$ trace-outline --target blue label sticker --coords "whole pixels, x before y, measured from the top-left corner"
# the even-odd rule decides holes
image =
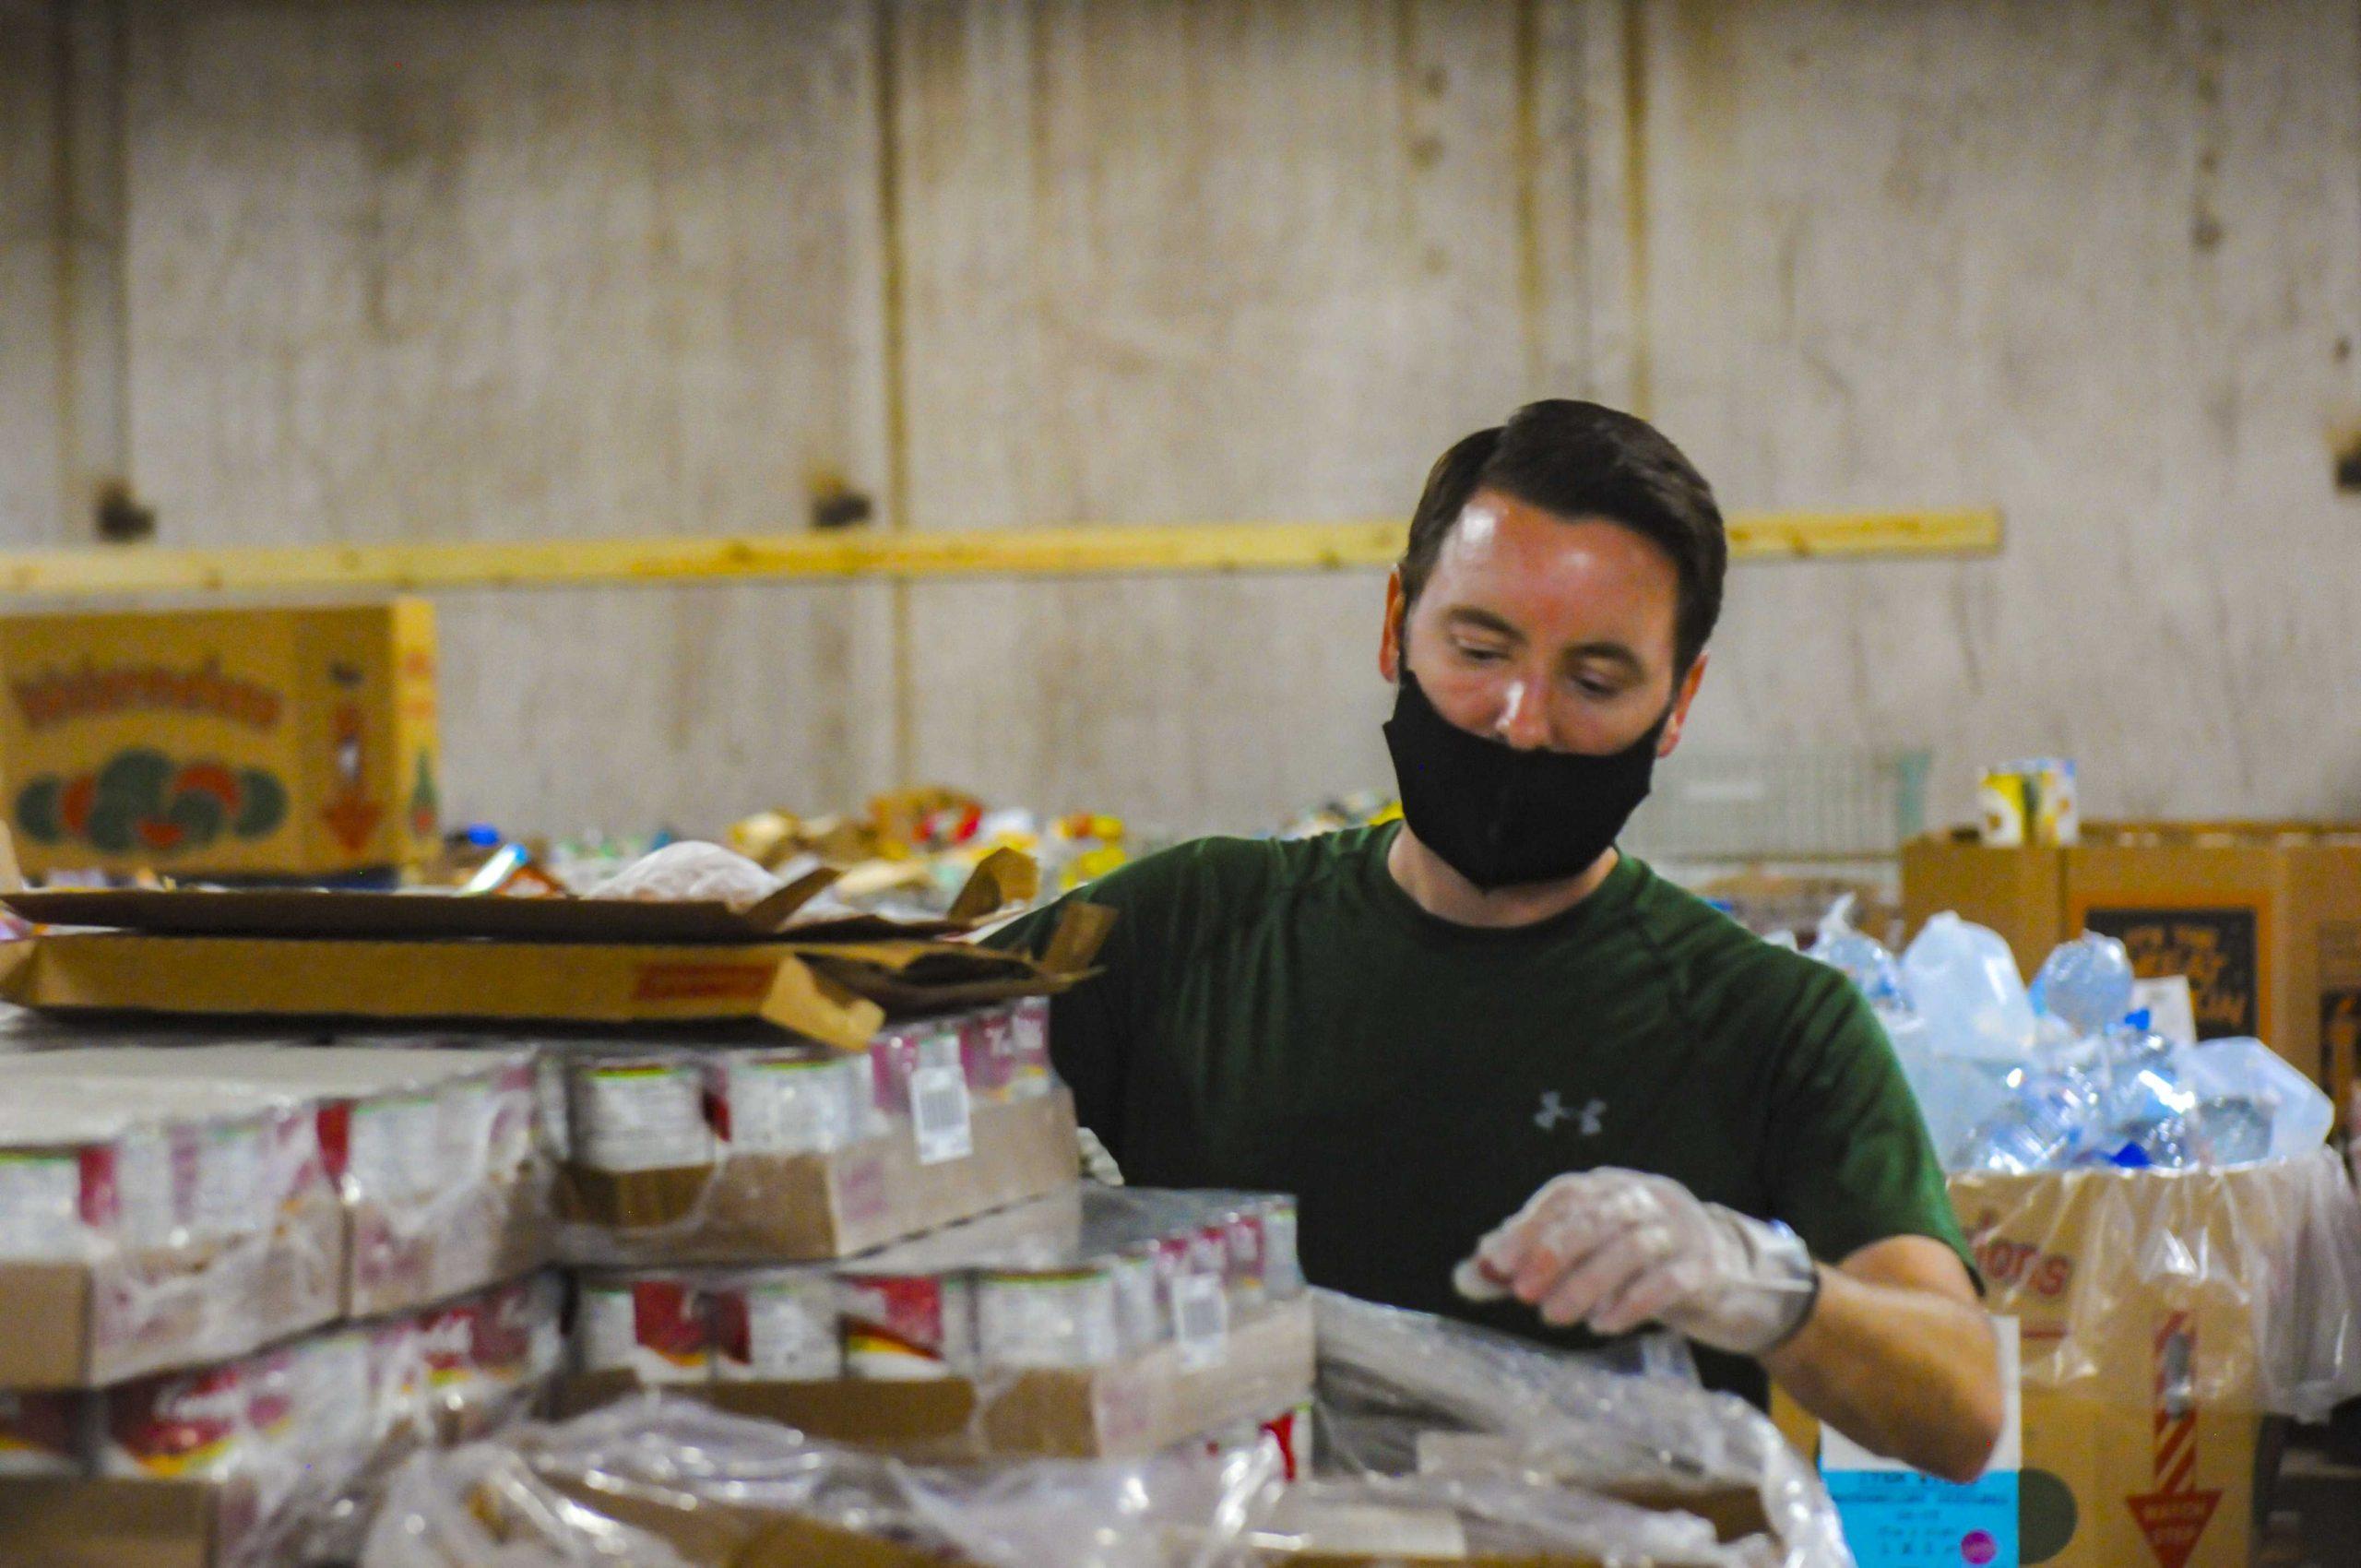
[[[1859,1568],[2019,1568],[2019,1474],[2014,1470],[1995,1472],[1964,1485],[1908,1471],[1833,1471],[1824,1477]]]

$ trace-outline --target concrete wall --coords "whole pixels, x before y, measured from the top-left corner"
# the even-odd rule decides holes
[[[2011,540],[1995,562],[1741,567],[1691,744],[1934,749],[1937,812],[1959,811],[1979,762],[2036,749],[2078,755],[2095,812],[2361,814],[2361,516],[2331,487],[2331,439],[2361,413],[2361,30],[2350,6],[2111,1],[2080,6],[1638,3],[869,4],[849,0],[328,5],[125,0],[116,32],[35,0],[0,0],[0,537],[12,545],[87,537],[77,431],[57,368],[115,312],[129,473],[172,543],[764,530],[801,526],[813,494],[849,485],[909,528],[1404,514],[1440,447],[1532,395],[1574,392],[1651,410],[1737,506],[2002,505]],[[1318,578],[451,594],[444,601],[452,808],[536,826],[711,825],[757,804],[842,804],[907,771],[1050,807],[1098,806],[1175,826],[1271,822],[1325,792],[1385,782],[1372,574]],[[59,172],[106,162],[55,143],[119,101],[123,223],[70,230],[104,266],[61,267]],[[75,67],[58,36],[120,42]]]

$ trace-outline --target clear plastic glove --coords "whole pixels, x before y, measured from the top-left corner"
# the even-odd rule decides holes
[[[1518,1299],[1536,1307],[1545,1322],[1560,1327],[1581,1323],[1600,1335],[1619,1335],[1650,1322],[1661,1323],[1701,1344],[1739,1355],[1761,1355],[1785,1342],[1804,1324],[1817,1301],[1818,1277],[1807,1249],[1792,1230],[1701,1200],[1669,1178],[1626,1170],[1608,1168],[1557,1177],[1543,1187],[1514,1218],[1488,1236],[1454,1274],[1454,1287],[1470,1301]]]

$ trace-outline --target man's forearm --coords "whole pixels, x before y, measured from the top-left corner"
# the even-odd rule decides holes
[[[1770,1373],[1804,1408],[1869,1449],[1955,1481],[1974,1479],[1988,1459],[2001,1420],[1995,1350],[1989,1324],[1980,1310],[1922,1289],[1870,1282],[1823,1263],[1819,1301],[1812,1315],[1789,1342],[1762,1358]]]

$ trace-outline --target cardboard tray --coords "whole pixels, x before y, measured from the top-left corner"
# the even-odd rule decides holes
[[[844,1256],[1050,1193],[1076,1180],[1075,1111],[1070,1091],[1062,1087],[1035,1099],[975,1105],[971,1121],[972,1152],[963,1158],[920,1164],[914,1134],[907,1129],[821,1156],[735,1156],[718,1166],[622,1173],[569,1167],[560,1172],[556,1202],[562,1220],[599,1228],[599,1256],[577,1261],[635,1265],[819,1261]]]
[[[732,1413],[778,1421],[820,1439],[877,1448],[910,1457],[948,1460],[1021,1455],[1088,1458],[1145,1456],[1230,1425],[1258,1420],[1309,1396],[1314,1378],[1313,1312],[1308,1299],[1266,1308],[1234,1325],[1220,1362],[1192,1370],[1170,1344],[1104,1369],[1022,1372],[986,1386],[966,1380],[902,1383],[850,1380],[793,1384],[725,1383],[665,1386],[664,1393],[692,1398]],[[642,1391],[634,1374],[624,1372],[578,1375],[564,1382],[554,1399],[558,1415],[575,1415]]]

